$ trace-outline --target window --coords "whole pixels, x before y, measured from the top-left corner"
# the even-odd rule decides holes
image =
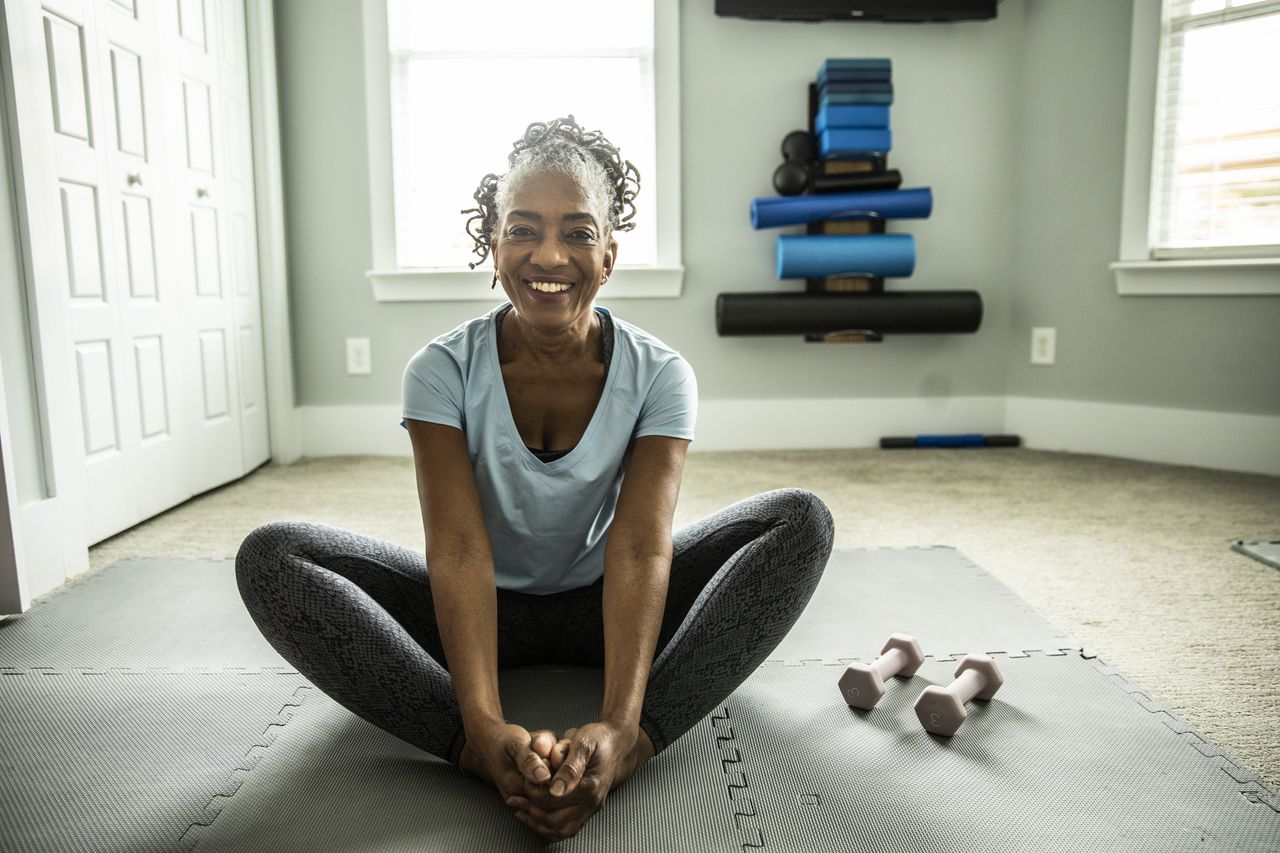
[[[619,243],[618,268],[602,296],[679,296],[682,273],[679,247],[677,0],[628,1],[565,0],[543,3],[479,0],[464,4],[425,3],[418,0],[365,0],[365,36],[375,258],[371,276],[378,299],[482,299],[491,270],[468,270],[473,248],[461,210],[474,207],[473,191],[485,173],[506,171],[511,144],[531,122],[572,114],[585,128],[602,130],[641,171],[635,230],[615,233]]]
[[[1119,294],[1136,296],[1187,295],[1280,295],[1280,102],[1274,82],[1280,70],[1275,49],[1280,0],[1134,0],[1130,60],[1119,261],[1110,264]]]
[[[1162,20],[1156,106],[1149,243],[1153,258],[1226,257],[1277,253],[1280,248],[1280,48],[1280,0],[1166,0]]]

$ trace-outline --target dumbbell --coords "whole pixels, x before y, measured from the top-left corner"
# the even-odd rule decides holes
[[[969,654],[961,660],[955,671],[955,679],[948,687],[928,686],[914,704],[917,716],[926,730],[939,735],[950,736],[954,734],[967,717],[965,703],[972,699],[989,701],[999,689],[1004,679],[990,656],[983,654]]]
[[[849,706],[870,711],[885,693],[885,680],[894,676],[910,678],[924,661],[924,655],[918,642],[912,636],[895,632],[886,641],[878,658],[869,665],[857,663],[850,664],[839,681],[840,690]]]

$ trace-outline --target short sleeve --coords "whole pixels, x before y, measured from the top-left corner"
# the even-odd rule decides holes
[[[464,385],[461,369],[451,353],[442,346],[430,344],[412,356],[402,376],[402,409],[404,418],[433,422],[465,429],[464,400]],[[407,424],[402,419],[401,426],[407,429]]]
[[[692,368],[685,359],[677,354],[663,365],[642,405],[634,434],[636,438],[646,435],[662,435],[693,440],[698,402],[697,380]]]

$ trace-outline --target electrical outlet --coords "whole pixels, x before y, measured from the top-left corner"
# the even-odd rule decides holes
[[[372,373],[370,338],[346,338],[347,370],[349,375],[367,375]]]
[[[1037,327],[1032,329],[1031,348],[1031,363],[1039,365],[1055,365],[1056,353],[1056,327]]]

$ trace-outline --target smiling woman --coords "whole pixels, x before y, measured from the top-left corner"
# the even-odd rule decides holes
[[[237,555],[237,579],[247,607],[268,641],[300,672],[351,712],[492,784],[518,819],[548,839],[574,836],[616,787],[715,709],[774,649],[804,610],[830,555],[835,524],[818,496],[799,488],[778,489],[746,498],[673,533],[672,521],[697,409],[697,381],[681,353],[595,302],[619,255],[614,233],[631,227],[640,174],[603,135],[566,118],[532,125],[512,148],[508,173],[483,178],[467,226],[481,263],[490,257],[509,301],[431,341],[410,359],[403,376],[404,425],[412,441],[426,543],[426,554],[325,525],[279,522],[254,530]],[[497,683],[498,669],[537,663],[566,663],[604,668],[601,715],[563,733],[527,730],[504,719]]]

